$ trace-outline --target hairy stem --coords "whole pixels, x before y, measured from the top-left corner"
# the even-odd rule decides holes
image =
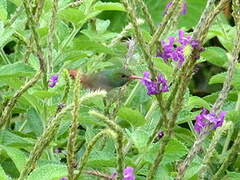
[[[16,104],[19,97],[21,97],[23,93],[24,93],[30,88],[40,79],[42,72],[43,71],[38,71],[40,72],[37,72],[33,78],[27,82],[21,87],[20,88],[18,91],[16,91],[12,98],[8,101],[7,105],[4,109],[2,115],[0,119],[0,128],[3,127],[4,124],[8,121],[10,113]]]

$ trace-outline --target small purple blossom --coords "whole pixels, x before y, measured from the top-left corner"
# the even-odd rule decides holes
[[[68,180],[68,178],[67,177],[63,177],[58,180]]]
[[[125,167],[123,174],[124,176],[122,180],[135,180],[134,170],[135,169],[129,166],[126,168]]]
[[[52,88],[53,87],[55,87],[58,81],[59,76],[57,75],[52,75],[49,81],[47,82],[49,82],[48,86]]]
[[[62,148],[57,148],[53,151],[56,153],[61,153],[62,152]]]
[[[187,4],[188,3],[184,2],[183,1],[182,5],[181,9],[182,8],[180,13],[182,14],[180,15],[186,15],[187,11]],[[163,14],[166,15],[168,10],[168,9],[172,7],[173,3],[171,0],[166,6]]]
[[[163,131],[159,131],[157,135],[160,139],[161,138],[164,136],[164,132]]]
[[[157,135],[153,141],[153,143],[157,143],[164,135],[164,132],[163,131],[159,131],[157,134]]]
[[[181,15],[186,15],[187,11],[187,3],[185,2],[183,2],[182,6]]]
[[[179,67],[181,67],[181,66],[185,60],[184,51],[185,47],[189,45],[191,45],[193,49],[198,49],[199,53],[203,51],[204,49],[200,47],[200,45],[198,41],[196,40],[192,40],[190,35],[185,35],[183,30],[179,30],[178,33],[178,38],[173,36],[168,37],[168,41],[164,41],[164,40],[161,41],[162,47],[162,51],[160,52],[158,52],[157,56],[160,57],[166,62],[170,59],[171,59],[176,62],[178,62]]]
[[[148,72],[144,72],[144,76],[141,79],[141,83],[146,86],[146,87],[148,91],[148,93],[146,94],[151,95],[158,94],[162,92],[166,92],[170,89],[169,88],[167,84],[167,80],[162,76],[164,75],[158,75],[157,79],[156,81],[152,81],[150,78],[150,73]]]
[[[222,126],[226,112],[222,112],[218,115],[217,115],[214,113],[210,113],[207,109],[203,108],[201,113],[200,114],[196,116],[196,121],[194,127],[195,130],[199,133],[206,127],[210,125],[212,126],[212,129],[216,129],[218,127]]]

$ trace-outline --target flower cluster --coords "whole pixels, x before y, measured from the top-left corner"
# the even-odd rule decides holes
[[[164,75],[159,75],[156,80],[157,81],[152,81],[150,78],[150,73],[148,72],[144,72],[144,76],[141,79],[141,83],[146,86],[146,87],[148,91],[148,93],[146,94],[150,95],[159,94],[161,92],[166,92],[170,89],[169,88],[167,84],[167,80],[162,76]]]
[[[58,75],[52,75],[49,81],[47,82],[49,82],[48,86],[52,88],[53,87],[55,87],[58,81]]]
[[[187,3],[185,2],[182,3],[181,15],[185,15],[187,12]],[[166,6],[164,11],[164,15],[166,15],[168,10],[168,9],[172,7],[173,3],[171,0]]]
[[[124,176],[122,180],[135,180],[134,170],[135,169],[129,166],[126,168],[125,167],[123,174]]]
[[[210,125],[213,128],[211,129],[216,129],[218,127],[222,126],[226,112],[222,112],[218,115],[217,115],[214,113],[210,113],[207,109],[203,108],[201,113],[200,114],[196,116],[196,121],[194,127],[195,130],[199,133],[206,127]]]
[[[162,58],[165,61],[171,59],[179,63],[177,64],[180,66],[181,66],[185,60],[184,49],[185,51],[186,46],[190,46],[189,45],[194,49],[198,49],[200,53],[201,52],[205,49],[201,48],[197,40],[192,40],[190,35],[185,35],[183,30],[179,30],[178,33],[178,38],[174,36],[172,36],[168,37],[168,42],[167,42],[163,40],[161,41],[162,47],[162,51],[160,52],[158,52],[157,56]],[[199,58],[198,56],[197,58]]]

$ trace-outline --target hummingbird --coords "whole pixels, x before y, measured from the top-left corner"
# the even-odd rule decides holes
[[[131,72],[129,69],[120,68],[118,69],[111,69],[103,70],[99,72],[91,74],[84,74],[80,75],[80,81],[83,86],[84,87],[93,90],[101,89],[104,90],[109,91],[115,88],[120,87],[124,85],[128,82],[133,79],[136,79],[134,74],[133,76]],[[70,75],[73,79],[75,79],[77,75],[78,70],[68,70]]]

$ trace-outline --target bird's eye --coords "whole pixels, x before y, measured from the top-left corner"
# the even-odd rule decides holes
[[[127,77],[124,73],[123,75],[122,73],[121,78],[126,78]]]

